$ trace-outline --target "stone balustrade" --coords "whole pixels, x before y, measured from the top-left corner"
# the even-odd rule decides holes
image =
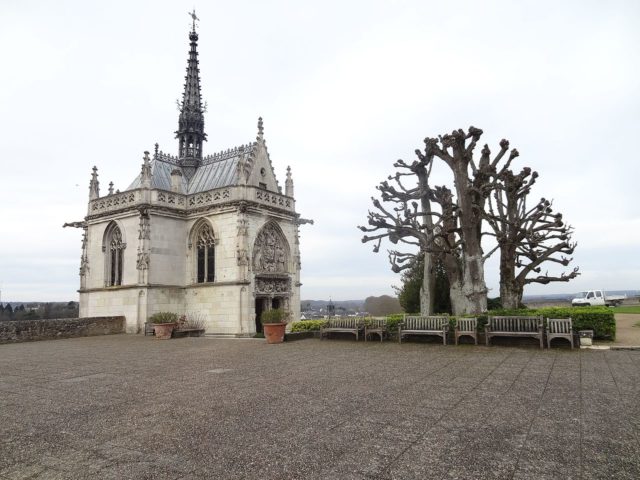
[[[290,197],[274,192],[251,186],[228,186],[212,190],[188,195],[169,191],[152,189],[149,204],[172,208],[187,212],[192,209],[240,201],[254,202],[262,205],[294,213],[295,209],[294,200]],[[101,215],[136,207],[145,203],[143,188],[109,195],[89,201],[89,216]]]

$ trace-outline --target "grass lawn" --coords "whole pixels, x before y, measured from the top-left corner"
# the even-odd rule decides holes
[[[640,306],[620,306],[618,307],[611,307],[615,314],[616,313],[636,314],[640,314]]]

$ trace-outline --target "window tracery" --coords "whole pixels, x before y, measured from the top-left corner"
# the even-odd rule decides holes
[[[211,282],[215,281],[215,238],[212,230],[210,226],[204,223],[198,230],[195,241],[197,254],[196,263],[196,271],[197,269],[196,279],[197,283]]]
[[[115,223],[110,226],[107,235],[106,242],[106,252],[107,257],[106,266],[106,286],[118,286],[122,284],[124,261],[124,250],[126,246],[123,241],[121,229],[115,224]]]

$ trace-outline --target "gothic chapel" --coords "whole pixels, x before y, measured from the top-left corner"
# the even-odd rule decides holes
[[[87,215],[83,222],[76,223],[84,229],[80,270],[80,317],[122,315],[126,317],[126,331],[132,333],[140,332],[150,315],[162,311],[196,315],[206,322],[206,333],[236,336],[250,336],[261,330],[260,315],[266,310],[280,307],[291,313],[290,320],[296,321],[300,315],[300,257],[298,227],[304,222],[296,212],[291,171],[287,168],[284,194],[277,181],[264,138],[262,118],[258,119],[258,133],[255,141],[210,155],[203,156],[203,142],[207,139],[204,129],[204,110],[201,97],[197,47],[198,37],[194,25],[189,34],[190,48],[177,132],[178,156],[159,151],[157,143],[152,157],[145,151],[141,171],[126,190],[114,193],[112,183],[106,195],[101,196],[97,168],[93,166]]]

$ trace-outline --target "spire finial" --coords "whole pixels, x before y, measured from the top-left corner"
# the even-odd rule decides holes
[[[258,122],[258,137],[261,138],[263,137],[264,130],[263,125],[263,121],[262,117],[259,117]]]
[[[95,165],[92,169],[92,174],[90,184],[90,194],[89,196],[90,200],[94,199],[99,198],[99,186],[98,175],[97,170],[98,170],[96,166]]]
[[[294,188],[292,176],[291,171],[291,167],[287,165],[287,169],[285,185],[285,195],[291,197],[295,196],[294,195]]]
[[[109,184],[109,190],[108,188],[109,195],[113,195],[114,191],[113,187],[114,185],[115,184],[111,181]]]
[[[158,157],[159,147],[159,143],[156,142],[154,147],[154,158],[157,159]]]
[[[192,19],[192,31],[195,32],[196,23],[194,22],[201,20],[196,16],[195,7],[192,12],[188,12],[188,13]]]

